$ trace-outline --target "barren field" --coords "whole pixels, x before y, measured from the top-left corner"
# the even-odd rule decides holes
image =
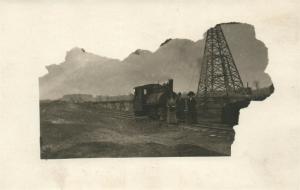
[[[40,117],[41,124],[40,128],[41,144],[41,158],[46,159],[71,158],[108,157],[159,157],[188,156],[226,156],[230,155],[230,147],[234,138],[234,130],[219,130],[207,128],[207,123],[201,127],[189,126],[185,124],[169,125],[147,119],[139,120],[111,117],[108,115],[103,115],[103,111],[97,105],[97,103],[83,103],[77,104],[58,101],[40,102]]]

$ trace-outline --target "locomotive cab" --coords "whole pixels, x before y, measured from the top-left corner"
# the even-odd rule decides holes
[[[166,83],[162,84],[151,84],[140,86],[134,88],[134,98],[133,105],[135,113],[135,115],[140,116],[148,116],[153,118],[157,118],[159,109],[160,108],[164,109],[165,108],[167,99],[169,94],[174,92],[173,91],[173,80],[171,79]]]
[[[154,93],[156,89],[159,89],[160,84],[147,84],[149,85],[139,86],[134,88],[134,100],[133,104],[136,116],[137,115],[146,115],[147,113],[146,107],[145,109],[147,99],[150,95],[150,94]]]

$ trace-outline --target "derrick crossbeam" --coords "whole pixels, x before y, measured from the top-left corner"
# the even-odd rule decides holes
[[[204,53],[201,69],[200,78],[198,85],[198,89],[197,94],[202,97],[213,96],[228,96],[236,94],[244,94],[244,86],[230,50],[222,29],[221,25],[217,25],[213,28],[210,28],[206,33]]]

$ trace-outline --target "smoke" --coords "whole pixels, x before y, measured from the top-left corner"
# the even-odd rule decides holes
[[[133,92],[133,87],[141,85],[165,81],[171,78],[174,79],[174,87],[175,91],[196,91],[200,75],[200,70],[204,48],[205,41],[202,39],[195,42],[187,39],[168,39],[162,43],[155,52],[138,49],[122,60],[108,58],[96,55],[78,47],[74,48],[67,52],[64,62],[57,64],[47,66],[48,73],[39,79],[40,89],[40,99],[56,99],[61,97],[66,94],[72,94],[77,93],[97,95],[125,95]],[[266,86],[272,83],[269,76],[263,72],[268,64],[267,49],[263,43],[255,38],[255,32],[253,26],[246,24],[227,24],[222,26],[226,38],[243,81],[252,85],[255,80],[260,82],[260,86]]]

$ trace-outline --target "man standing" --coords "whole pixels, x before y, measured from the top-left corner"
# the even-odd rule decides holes
[[[191,91],[187,94],[188,96],[187,104],[188,108],[188,119],[189,123],[196,123],[197,121],[197,113],[196,106],[195,93]]]
[[[185,102],[181,95],[181,94],[179,91],[176,101],[176,114],[177,118],[179,121],[183,121],[184,120],[184,116]]]
[[[172,94],[168,100],[167,103],[167,123],[170,124],[175,124],[177,123],[176,112],[176,103],[174,95]]]

